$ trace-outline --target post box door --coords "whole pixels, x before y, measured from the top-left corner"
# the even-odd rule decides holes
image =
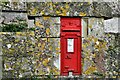
[[[68,75],[69,72],[73,72],[73,75],[79,75],[80,73],[80,63],[81,65],[80,60],[80,37],[79,37],[76,35],[73,36],[69,35],[70,36],[66,36],[61,39],[61,41],[62,43],[60,44],[65,46],[62,46],[61,53],[62,53],[61,57],[62,61],[61,59],[62,64],[61,62],[62,66],[60,67],[62,68],[62,72],[61,70],[63,76],[64,75]]]
[[[61,25],[61,27],[62,31],[61,29],[61,37],[60,41],[61,45],[61,75],[68,75],[70,71],[71,72],[72,72],[73,75],[80,75],[81,73],[81,37],[80,32],[81,34],[80,29],[80,24],[78,28],[78,24],[77,27],[74,25],[73,24],[74,28],[73,30],[71,25],[71,30],[70,28],[67,24],[68,28],[68,30],[66,26],[65,28],[65,24],[63,29]],[[70,22],[69,20],[68,22]]]

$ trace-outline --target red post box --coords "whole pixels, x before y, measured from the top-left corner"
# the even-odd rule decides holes
[[[69,72],[72,72],[73,75],[80,75],[81,73],[81,43],[82,45],[81,40],[81,19],[79,18],[61,18],[61,26],[60,41],[61,57],[61,68],[60,72],[62,76],[66,76],[69,75]]]

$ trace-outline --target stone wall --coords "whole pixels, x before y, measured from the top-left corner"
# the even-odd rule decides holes
[[[80,17],[82,21],[82,74],[82,78],[119,78],[119,63],[118,65],[119,60],[118,55],[119,57],[119,49],[120,49],[119,45],[120,37],[119,30],[120,24],[116,25],[119,21],[120,19],[118,17],[120,14],[120,5],[116,2],[92,2],[92,0],[89,2],[45,2],[18,2],[12,1],[14,2],[3,1],[0,4],[1,11],[0,26],[0,75],[3,79],[10,78],[24,78],[39,77],[58,78],[60,75],[60,22],[60,18],[65,16],[70,17]]]

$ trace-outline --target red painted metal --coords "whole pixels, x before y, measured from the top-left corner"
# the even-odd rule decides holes
[[[60,72],[62,76],[67,76],[69,72],[72,72],[74,76],[75,75],[80,75],[81,73],[81,43],[82,45],[81,40],[81,19],[79,18],[61,18],[61,31],[60,38],[60,42],[61,48],[60,46],[61,52],[61,68]],[[67,40],[69,39],[73,39],[73,45],[74,47],[73,52],[69,52],[68,49],[68,42]]]

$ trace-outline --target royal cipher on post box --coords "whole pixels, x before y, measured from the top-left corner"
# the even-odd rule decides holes
[[[61,18],[61,27],[60,32],[61,30],[60,35],[60,43],[61,61],[60,72],[62,76],[68,76],[71,71],[72,75],[80,75],[81,73],[81,43],[82,45],[81,38],[81,19],[79,18]]]

